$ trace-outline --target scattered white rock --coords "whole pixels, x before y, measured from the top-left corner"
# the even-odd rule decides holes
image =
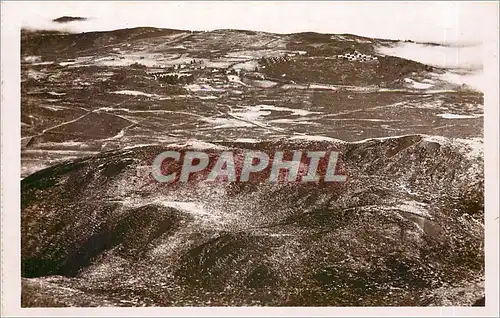
[[[260,140],[251,138],[237,138],[238,139],[234,140],[234,142],[247,143],[256,143],[260,142]]]
[[[59,65],[61,66],[65,66],[77,64],[77,62],[75,61],[70,61],[66,62],[60,62]]]
[[[448,113],[443,113],[445,114],[439,114],[436,116],[446,119],[469,119],[478,118],[483,116],[482,114],[476,115],[464,115]]]
[[[156,97],[159,97],[159,95],[154,94],[150,94],[138,91],[128,90],[123,90],[119,91],[115,91],[111,93],[118,94],[128,95],[137,96]]]
[[[24,62],[31,63],[41,62],[41,56],[26,56],[23,58]]]
[[[219,97],[211,95],[207,95],[209,96],[198,96],[199,99],[203,100],[207,100],[218,99]]]
[[[301,135],[297,136],[294,136],[289,138],[289,140],[299,140],[318,141],[340,141],[340,140],[328,137],[315,135]]]
[[[51,91],[47,93],[50,95],[55,96],[63,96],[67,94],[65,93],[59,93]]]

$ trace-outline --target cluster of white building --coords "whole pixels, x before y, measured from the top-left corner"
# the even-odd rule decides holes
[[[226,75],[235,75],[240,76],[241,72],[241,70],[240,69],[236,69],[230,68],[232,69],[228,69],[225,71]]]
[[[173,83],[182,82],[186,82],[192,79],[193,75],[189,73],[181,72],[173,72],[155,71],[154,71],[147,72],[148,75],[153,77],[154,80],[162,80],[166,82]]]
[[[194,59],[188,63],[176,64],[168,66],[166,65],[157,65],[154,67],[159,68],[166,69],[170,71],[175,71],[188,70],[202,70],[206,68],[206,66],[202,64],[202,62],[201,61],[197,61]]]
[[[287,54],[288,55],[281,56],[263,57],[262,60],[263,64],[271,64],[287,62],[292,60],[292,56]]]
[[[354,53],[348,53],[341,55],[337,55],[337,58],[342,59],[346,59],[350,61],[360,61],[362,62],[375,61],[379,59],[375,56],[374,56],[363,54],[357,51],[354,51]]]

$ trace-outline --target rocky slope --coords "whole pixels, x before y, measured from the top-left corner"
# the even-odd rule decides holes
[[[277,140],[264,143],[203,145],[203,149],[309,149],[333,147],[341,151],[348,182],[333,188],[307,184],[237,184],[197,181],[167,185],[153,182],[148,177],[151,159],[165,149],[178,149],[182,145],[138,147],[126,150],[109,152],[42,170],[22,180],[22,264],[24,300],[32,304],[34,295],[50,303],[61,305],[235,305],[403,306],[444,305],[451,297],[453,305],[468,305],[481,296],[481,278],[483,274],[483,195],[482,154],[468,141],[415,135],[403,137],[351,143],[336,141]],[[473,284],[468,297],[454,295],[463,284]],[[200,149],[187,144],[184,149]]]

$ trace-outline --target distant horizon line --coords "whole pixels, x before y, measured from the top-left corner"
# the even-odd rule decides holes
[[[49,31],[70,34],[97,33],[112,32],[123,30],[141,29],[148,29],[167,30],[189,32],[208,32],[225,31],[248,32],[255,32],[278,35],[289,35],[310,33],[315,34],[332,35],[347,36],[393,42],[404,42],[425,45],[433,45],[447,47],[454,47],[458,48],[463,47],[474,47],[482,45],[482,41],[455,41],[445,42],[423,41],[417,41],[410,38],[403,39],[381,38],[351,33],[329,33],[307,30],[292,32],[273,32],[254,29],[225,28],[203,29],[186,29],[163,27],[143,25],[133,26],[122,28],[113,28],[93,29],[80,31],[63,28],[69,24],[79,23],[80,24],[89,22],[96,18],[90,17],[75,16],[67,15],[63,15],[50,20],[50,23],[53,24],[53,28],[47,27],[21,26],[21,31]],[[75,19],[74,21],[62,22],[56,22],[55,20],[63,18],[70,18]]]

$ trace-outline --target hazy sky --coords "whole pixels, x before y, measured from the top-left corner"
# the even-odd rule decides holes
[[[257,30],[281,33],[312,31],[328,33],[350,33],[373,37],[397,39],[409,39],[417,41],[450,42],[480,42],[483,28],[482,18],[496,11],[496,3],[488,2],[328,2],[324,1],[316,2],[281,1],[277,2],[223,2],[205,1],[173,2],[52,2],[44,1],[17,4],[13,2],[7,4],[20,6],[18,11],[24,27],[47,28],[68,28],[73,31],[109,30],[128,27],[145,26],[197,30],[207,30],[227,28]],[[64,25],[53,24],[49,21],[63,15],[92,17],[87,22],[74,22]]]

